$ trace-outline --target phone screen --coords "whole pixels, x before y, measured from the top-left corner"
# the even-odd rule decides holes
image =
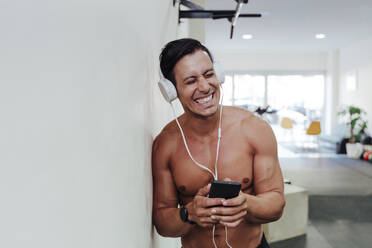
[[[216,180],[212,182],[211,188],[208,197],[213,198],[221,198],[228,199],[233,198],[238,196],[241,188],[241,184],[238,182],[226,181],[222,181]]]

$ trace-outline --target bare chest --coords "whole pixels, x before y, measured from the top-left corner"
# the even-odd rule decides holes
[[[219,152],[219,157],[217,163],[217,176],[220,181],[226,178],[241,183],[243,192],[248,193],[253,193],[252,181],[253,175],[253,149],[247,141],[242,136],[229,134],[222,137]],[[201,168],[194,163],[188,155],[185,147],[182,141],[178,145],[176,151],[171,159],[171,164],[172,174],[181,202],[188,202],[198,191],[201,188],[213,181],[213,174]],[[217,144],[217,139],[206,142],[192,141],[188,141],[190,151],[195,160],[209,169],[215,174],[215,167]]]

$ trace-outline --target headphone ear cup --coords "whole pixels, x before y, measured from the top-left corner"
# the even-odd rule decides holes
[[[161,78],[158,84],[160,90],[162,94],[166,101],[170,103],[177,98],[177,92],[175,87],[172,83],[172,82],[165,78]]]
[[[222,63],[216,62],[215,61],[213,65],[215,73],[218,81],[220,84],[224,83],[225,79],[225,73],[223,68],[221,64]]]

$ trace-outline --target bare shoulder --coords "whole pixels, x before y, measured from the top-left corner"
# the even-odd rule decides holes
[[[242,108],[230,106],[225,106],[224,109],[224,119],[227,119],[232,124],[236,127],[238,127],[234,125],[237,125],[244,129],[249,129],[257,126],[264,125],[263,121],[252,113],[251,111]]]
[[[239,125],[239,129],[242,134],[246,137],[248,142],[256,149],[254,150],[259,150],[263,148],[268,145],[272,148],[276,147],[276,141],[275,136],[270,125],[265,121],[251,112],[245,109],[234,107],[226,107],[227,111],[227,115],[232,118],[230,119],[235,120],[235,125]]]
[[[156,137],[154,140],[152,150],[153,162],[153,166],[156,166],[159,161],[161,165],[168,164],[163,162],[168,162],[170,157],[175,150],[176,148],[177,141],[178,135],[176,123],[175,121],[170,121],[172,122],[168,123]]]

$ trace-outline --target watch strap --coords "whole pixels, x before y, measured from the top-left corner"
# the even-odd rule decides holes
[[[191,224],[197,224],[194,222],[189,220],[188,215],[189,217],[189,214],[187,208],[184,206],[183,205],[180,209],[180,217],[183,222]]]

